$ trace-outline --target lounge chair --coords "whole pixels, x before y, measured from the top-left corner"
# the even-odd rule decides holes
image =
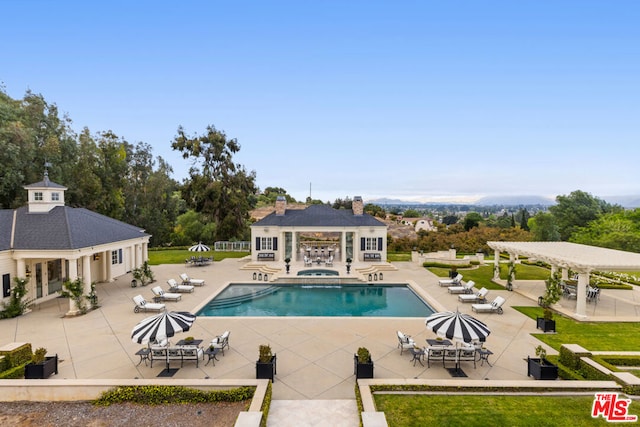
[[[178,293],[190,293],[194,291],[194,286],[192,285],[179,285],[175,279],[170,279],[166,281],[168,283],[170,287],[169,291],[171,292]]]
[[[439,282],[439,286],[447,286],[445,287],[453,286],[457,286],[460,284],[463,277],[459,272],[457,276],[451,279],[440,279]]]
[[[453,294],[471,294],[476,283],[472,280],[468,281],[468,282],[461,286],[452,286],[448,287],[448,293]]]
[[[496,312],[501,315],[503,312],[502,306],[506,300],[502,296],[497,296],[492,303],[478,304],[472,304],[472,311],[479,312],[487,312],[491,313]]]
[[[186,273],[181,273],[180,276],[182,280],[182,285],[184,285],[203,286],[205,284],[205,280],[203,279],[193,279],[189,277]]]
[[[486,302],[486,296],[489,291],[483,286],[479,291],[473,294],[466,294],[458,295],[458,301],[465,303],[482,303]]]
[[[161,303],[155,303],[147,302],[142,295],[138,295],[132,298],[135,304],[134,310],[135,314],[141,311],[160,311],[166,309],[165,304]]]
[[[211,347],[216,348],[221,350],[223,357],[224,355],[224,350],[225,346],[228,350],[229,348],[229,341],[230,331],[224,331],[222,335],[217,336],[211,341],[210,346]]]
[[[157,286],[151,289],[156,298],[163,301],[177,301],[181,299],[182,295],[179,293],[168,293],[163,290],[160,286]]]
[[[414,348],[415,344],[414,340],[408,335],[403,334],[401,331],[397,331],[397,335],[398,341],[399,341],[398,346],[401,350],[401,355],[405,349],[410,349]]]

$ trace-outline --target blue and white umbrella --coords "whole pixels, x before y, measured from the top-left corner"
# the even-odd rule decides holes
[[[486,338],[490,333],[490,331],[486,324],[467,314],[456,312],[447,311],[436,313],[426,318],[426,327],[441,337],[451,339],[468,343],[473,342],[485,342]]]
[[[210,251],[210,247],[206,246],[200,242],[196,245],[192,246],[187,250],[194,252],[206,252]]]
[[[185,332],[189,330],[196,318],[194,314],[187,312],[170,312],[164,311],[157,315],[149,317],[141,321],[133,328],[131,336],[133,342],[144,344],[151,342],[158,341],[174,336],[177,332]]]

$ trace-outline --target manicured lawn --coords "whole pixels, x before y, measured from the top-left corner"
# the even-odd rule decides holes
[[[591,415],[593,396],[506,396],[478,395],[406,395],[374,394],[377,411],[384,411],[389,427],[419,426],[433,426],[444,427],[451,426],[478,427],[495,426],[582,426],[605,425],[609,424],[601,417],[594,419]],[[640,414],[640,402],[632,401],[628,412],[631,416]]]
[[[591,351],[637,351],[640,347],[640,322],[627,323],[587,322],[579,322],[555,313],[553,318],[556,322],[556,334],[533,334],[540,340],[557,350],[560,349],[561,344],[578,344]],[[544,314],[541,307],[512,307],[533,319]]]
[[[409,262],[412,260],[412,256],[410,252],[388,252],[387,255],[387,260],[390,262]]]
[[[476,288],[484,287],[488,289],[504,289],[504,287],[494,283],[490,280],[493,278],[493,265],[485,265],[475,268],[471,268],[465,269],[459,268],[458,272],[462,274],[464,281],[473,280],[476,284]],[[547,268],[529,265],[519,265],[516,268],[516,280],[544,280],[550,277],[550,272]],[[448,277],[449,268],[429,267],[428,270],[440,277]],[[500,264],[501,272],[501,278],[506,280],[507,272],[507,266],[504,264]]]
[[[227,258],[241,258],[250,254],[247,252],[218,252],[214,251],[197,253],[188,251],[187,249],[173,249],[169,250],[149,250],[149,265],[172,264],[183,264],[185,260],[193,256],[213,257],[215,262]]]

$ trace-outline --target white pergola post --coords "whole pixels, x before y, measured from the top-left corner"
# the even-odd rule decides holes
[[[568,268],[564,267],[562,268],[561,279],[564,281],[568,280]]]
[[[494,249],[494,266],[493,277],[494,281],[499,279],[499,270],[500,250],[496,249],[495,251]]]
[[[580,272],[578,275],[578,281],[576,301],[576,315],[579,317],[586,318],[586,302],[587,286],[589,282],[589,272]]]
[[[88,295],[91,291],[91,284],[92,280],[91,269],[91,255],[86,255],[82,257],[83,266],[82,270],[84,271],[82,276],[83,280],[83,291],[84,295]]]

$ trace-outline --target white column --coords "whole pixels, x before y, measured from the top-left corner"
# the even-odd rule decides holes
[[[75,281],[78,277],[78,268],[77,259],[68,259],[69,269],[69,276],[67,280],[71,282]],[[66,315],[76,315],[79,311],[77,306],[72,298],[69,298],[69,310]]]
[[[576,301],[576,310],[575,314],[579,317],[586,318],[586,300],[587,286],[589,282],[589,273],[588,272],[584,273],[578,273],[578,281]]]
[[[83,290],[84,295],[88,295],[91,291],[91,284],[92,280],[91,269],[91,255],[86,255],[82,257],[83,267],[83,278],[84,292]]]
[[[561,274],[561,279],[565,281],[568,280],[568,270],[565,266],[564,268],[563,266]]]
[[[341,235],[340,252],[340,258],[342,262],[346,262],[346,232],[342,230]]]
[[[16,264],[17,269],[16,273],[17,277],[22,278],[26,278],[26,264],[24,259],[18,259],[17,262],[17,266]]]
[[[137,268],[141,266],[142,264],[140,257],[140,249],[138,244],[136,244],[133,246],[134,256],[134,268]]]
[[[143,242],[142,245],[142,259],[143,263],[146,261],[148,261],[148,244],[147,242]]]
[[[291,253],[292,251],[291,256],[292,262],[296,262],[298,260],[298,256],[297,243],[296,234],[295,230],[291,230],[292,237],[291,246],[292,244]]]

